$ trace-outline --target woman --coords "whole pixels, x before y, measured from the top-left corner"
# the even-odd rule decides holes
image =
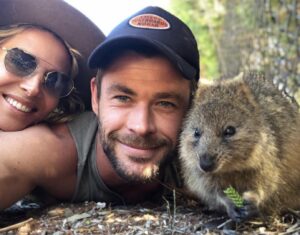
[[[0,16],[0,130],[7,131],[14,131],[21,130],[31,125],[44,121],[51,123],[68,120],[73,115],[82,110],[83,102],[89,109],[90,105],[89,81],[92,76],[92,71],[89,71],[86,65],[86,59],[92,50],[104,37],[100,30],[85,16],[62,0],[29,0],[25,1],[19,0],[7,0],[1,3]]]

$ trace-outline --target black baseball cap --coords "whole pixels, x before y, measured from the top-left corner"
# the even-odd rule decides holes
[[[158,7],[149,6],[136,13],[116,26],[102,43],[94,49],[89,58],[88,63],[91,68],[100,68],[105,63],[107,56],[109,56],[114,48],[126,45],[129,47],[133,47],[141,43],[155,48],[163,54],[175,65],[185,78],[190,80],[192,79],[199,80],[199,54],[196,41],[191,31],[186,24],[176,17],[163,9]]]

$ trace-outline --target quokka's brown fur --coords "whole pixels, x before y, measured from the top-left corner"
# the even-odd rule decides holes
[[[298,106],[291,102],[273,85],[272,81],[259,74],[251,73],[246,75],[235,79],[219,81],[211,85],[200,85],[198,89],[191,109],[186,119],[180,141],[180,160],[182,165],[183,175],[187,188],[213,210],[226,211],[231,218],[238,221],[262,214],[278,213],[288,208],[300,209],[300,117]],[[237,208],[231,200],[226,197],[223,191],[230,186],[234,187],[242,196],[245,201],[243,208]]]

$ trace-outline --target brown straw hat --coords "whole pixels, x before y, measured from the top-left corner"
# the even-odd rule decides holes
[[[79,60],[79,73],[75,80],[75,86],[88,109],[90,108],[90,87],[89,82],[96,72],[88,68],[87,63],[87,58],[95,47],[103,41],[105,37],[101,30],[83,14],[67,3],[62,0],[0,0],[0,27],[3,26],[12,24],[27,23],[39,25],[44,27],[54,32],[69,43],[74,48],[80,52],[82,56]]]

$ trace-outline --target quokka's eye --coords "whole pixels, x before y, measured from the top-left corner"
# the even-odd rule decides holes
[[[201,130],[200,132],[199,128],[195,128],[194,131],[194,137],[198,139],[201,137]]]
[[[223,132],[223,136],[225,137],[229,137],[233,136],[236,132],[236,128],[232,126],[227,126]]]

